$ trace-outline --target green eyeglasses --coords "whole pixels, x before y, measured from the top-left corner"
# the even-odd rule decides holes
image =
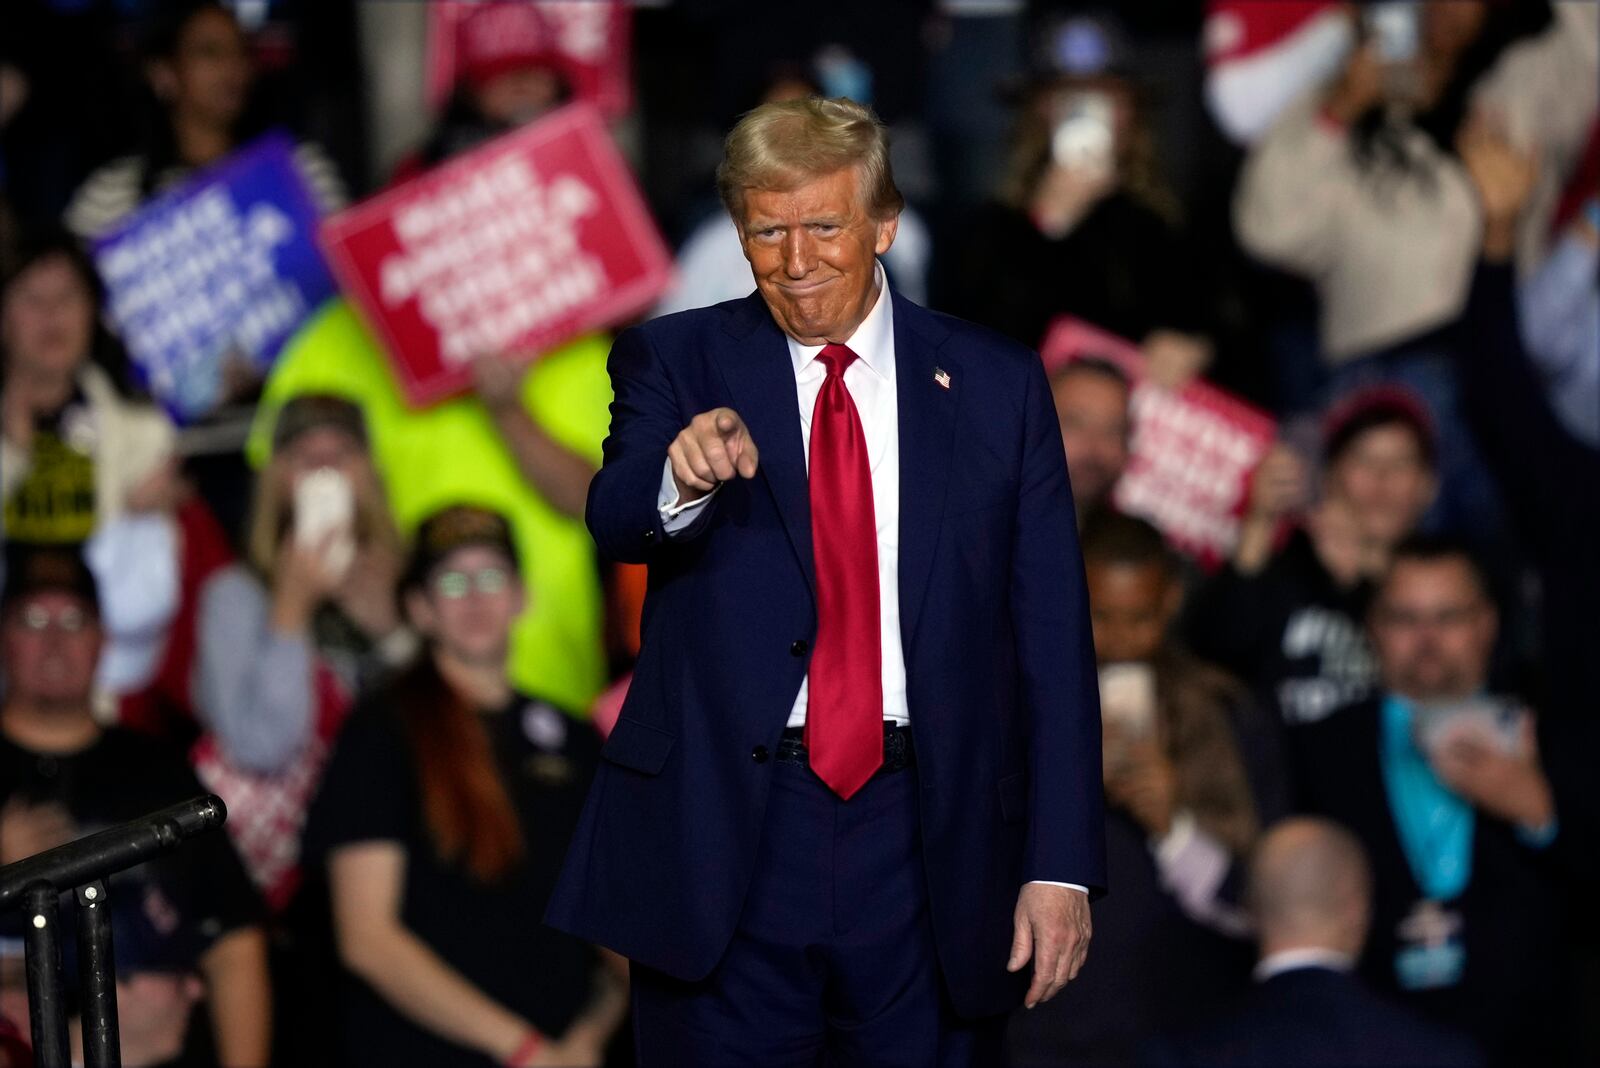
[[[463,598],[475,587],[480,594],[491,595],[503,592],[509,586],[509,574],[506,569],[490,567],[471,572],[460,570],[449,570],[438,573],[433,579],[432,586],[437,595],[444,599],[453,600]]]

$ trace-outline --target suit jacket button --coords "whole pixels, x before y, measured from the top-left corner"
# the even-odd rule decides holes
[[[789,650],[792,657],[802,657],[807,653],[809,646],[805,640],[795,640],[791,645]]]
[[[643,537],[645,540],[649,540],[653,538],[654,534],[654,530],[648,530],[644,532]]]
[[[751,754],[753,762],[760,763],[765,763],[769,757],[769,751],[767,747],[763,745],[756,745],[753,749]]]

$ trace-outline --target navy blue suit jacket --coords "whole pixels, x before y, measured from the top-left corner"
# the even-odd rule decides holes
[[[776,748],[806,668],[817,623],[807,477],[794,371],[784,337],[758,295],[658,319],[618,335],[608,363],[615,394],[603,465],[588,493],[587,523],[604,557],[650,565],[640,657],[549,908],[548,922],[670,975],[695,980],[712,971],[731,940],[755,863]],[[1097,680],[1073,507],[1057,419],[1039,357],[1000,336],[893,296],[900,470],[899,601],[927,883],[940,965],[955,1006],[969,1016],[1003,1011],[1017,1002],[1026,976],[1005,973],[1017,893],[1028,880],[1076,882],[1100,892],[1105,882]],[[758,475],[724,484],[691,528],[667,539],[656,506],[668,445],[693,416],[721,405],[739,412],[759,449]]]
[[[1434,1068],[1477,1068],[1485,1062],[1480,1052],[1462,1035],[1414,1017],[1365,989],[1355,977],[1316,967],[1287,971],[1257,986],[1233,1016],[1177,1040],[1153,1042],[1141,1061],[1152,1068]]]

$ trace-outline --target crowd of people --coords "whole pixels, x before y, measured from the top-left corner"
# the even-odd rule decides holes
[[[1050,380],[1076,503],[1100,681],[1109,876],[1086,969],[1053,1001],[1014,1016],[1005,1039],[1015,1065],[1580,1064],[1600,1058],[1600,929],[1587,902],[1600,890],[1600,611],[1600,8],[1589,2],[1214,0],[1201,6],[903,0],[869,16],[827,3],[804,34],[766,33],[771,16],[683,0],[633,12],[634,114],[615,128],[681,268],[653,315],[746,295],[752,278],[697,152],[743,107],[799,95],[848,95],[877,107],[897,138],[896,174],[910,201],[883,266],[892,289],[1036,348],[1065,315],[1129,339],[1145,370],[1092,354],[1054,369]],[[322,213],[415,176],[563,107],[579,90],[532,3],[508,2],[527,34],[461,36],[454,88],[407,151],[379,158],[388,135],[350,117],[350,70],[378,89],[396,10],[211,0],[29,0],[0,51],[0,468],[5,552],[0,614],[0,865],[205,791],[228,801],[228,829],[111,884],[125,1066],[630,1064],[626,961],[543,925],[542,914],[638,649],[645,569],[604,560],[582,522],[609,421],[608,336],[584,334],[523,365],[482,353],[468,393],[422,409],[406,403],[380,338],[342,294],[310,313],[267,372],[239,364],[216,416],[181,427],[151,399],[114,330],[89,244],[135,209],[278,124],[295,129],[294,160]],[[1136,389],[1181,391],[1200,381],[1234,392],[1275,419],[1279,438],[1251,475],[1224,560],[1204,559],[1118,500],[1140,444]],[[0,916],[0,1068],[30,1065],[20,915]],[[73,71],[106,92],[91,123]],[[706,62],[701,94],[683,85],[686,61]],[[340,73],[295,78],[298,63],[332,62]]]

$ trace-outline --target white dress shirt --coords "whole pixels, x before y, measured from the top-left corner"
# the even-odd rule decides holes
[[[883,718],[902,726],[909,722],[898,594],[899,524],[899,474],[898,419],[892,301],[881,264],[877,268],[878,297],[869,313],[846,343],[858,358],[844,370],[844,383],[859,413],[868,452],[877,540],[883,709]],[[787,343],[796,378],[804,457],[808,468],[811,425],[816,400],[827,374],[825,365],[816,358],[824,346],[805,346],[788,336]],[[712,493],[680,506],[677,491],[668,460],[658,504],[668,536],[689,526]],[[802,679],[787,722],[788,727],[802,727],[806,719],[808,680]]]
[[[880,263],[876,269],[878,296],[871,310],[846,343],[857,357],[844,371],[844,383],[858,411],[868,450],[877,540],[883,709],[883,718],[901,726],[909,723],[898,589],[899,532],[899,476],[898,419],[893,309],[884,270]],[[827,374],[825,365],[816,358],[824,346],[805,346],[788,336],[787,345],[795,373],[804,452],[808,469],[811,422],[818,394]],[[657,506],[668,537],[687,528],[718,489],[687,503],[680,502],[669,458],[666,462]],[[806,720],[808,680],[802,678],[786,725],[800,728]],[[1082,890],[1077,884],[1053,883]]]
[[[1284,950],[1269,955],[1261,959],[1254,969],[1253,976],[1257,982],[1263,982],[1286,972],[1310,968],[1321,968],[1341,972],[1350,972],[1354,966],[1354,959],[1347,953],[1324,947],[1304,947]]]

